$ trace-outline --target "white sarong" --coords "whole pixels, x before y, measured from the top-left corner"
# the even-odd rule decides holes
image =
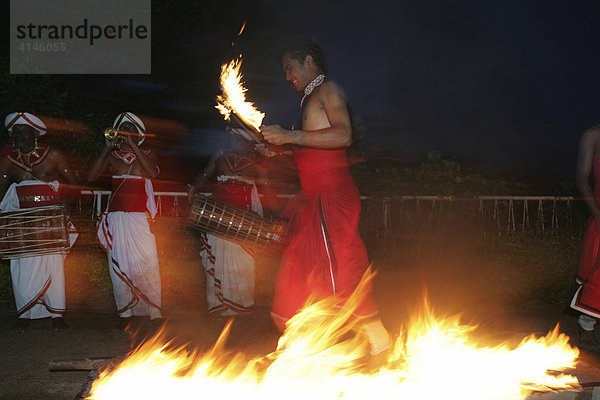
[[[11,276],[17,311],[18,318],[35,319],[50,317],[62,317],[66,310],[64,267],[64,254],[51,254],[50,255],[36,256],[10,260]],[[48,183],[36,180],[27,180],[19,183],[13,183],[7,191],[0,205],[1,210],[8,211],[20,208],[16,188],[20,186],[39,185],[50,185],[56,193],[59,189],[59,183],[55,181]],[[78,235],[70,223],[70,241],[72,246]]]
[[[109,269],[117,310],[121,317],[140,316],[148,316],[152,319],[161,318],[161,285],[157,252],[155,237],[150,230],[146,214],[142,212],[131,212],[117,211],[102,214],[97,233],[98,241],[107,254]],[[155,214],[156,210],[151,183],[146,179],[146,191],[148,196],[148,201],[153,203],[147,208]],[[143,178],[130,176],[131,179],[145,179]]]
[[[217,313],[224,316],[250,312],[254,304],[255,270],[255,261],[251,249],[244,248],[237,244],[203,232],[201,236],[201,248],[200,252],[202,263],[206,272],[206,292],[209,315]],[[252,186],[251,203],[251,210],[262,216],[262,208],[256,187],[254,183],[237,177],[219,176],[217,181],[225,183],[229,179],[245,182]]]

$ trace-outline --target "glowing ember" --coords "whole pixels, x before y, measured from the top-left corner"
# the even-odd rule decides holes
[[[237,60],[233,60],[227,64],[223,64],[221,68],[220,82],[222,90],[222,95],[217,96],[217,108],[227,121],[229,120],[232,112],[233,112],[249,125],[256,129],[257,132],[260,131],[260,127],[265,114],[257,110],[251,102],[247,102],[245,94],[247,90],[243,85],[240,69],[242,64],[241,56]]]
[[[168,350],[168,344],[156,337],[139,348],[113,372],[104,372],[94,384],[90,399],[128,399],[135,398],[154,399],[203,398],[246,399],[342,399],[396,398],[401,399],[504,399],[508,400],[525,399],[531,392],[576,387],[578,383],[575,377],[557,372],[575,366],[579,351],[568,344],[568,338],[558,332],[558,327],[543,338],[527,337],[514,349],[505,344],[494,347],[477,346],[470,337],[476,327],[461,325],[458,318],[436,318],[427,306],[422,314],[412,320],[405,333],[399,337],[386,363],[378,369],[366,369],[363,356],[368,352],[368,342],[350,316],[357,303],[362,286],[342,308],[333,311],[339,299],[331,298],[307,306],[290,321],[276,351],[266,356],[248,361],[242,355],[226,358],[223,349],[224,339],[230,330],[228,325],[212,350],[204,355],[193,354],[182,349]]]

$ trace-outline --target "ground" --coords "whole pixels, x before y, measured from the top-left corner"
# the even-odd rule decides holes
[[[433,309],[441,315],[462,314],[461,321],[478,325],[477,335],[481,340],[494,345],[507,340],[514,343],[530,334],[544,335],[559,322],[561,331],[576,339],[575,315],[563,311],[563,299],[558,296],[538,296],[526,291],[521,274],[524,267],[508,255],[502,249],[479,251],[460,248],[447,239],[442,250],[434,252],[414,243],[409,246],[379,246],[380,250],[371,254],[376,271],[374,290],[384,323],[393,334],[409,323],[410,316],[423,306],[425,292]],[[74,399],[86,379],[88,372],[49,372],[49,362],[88,358],[123,356],[131,350],[130,336],[121,330],[107,279],[103,255],[93,242],[93,235],[84,232],[81,244],[68,256],[66,268],[68,310],[65,319],[72,329],[64,332],[52,332],[48,320],[34,321],[27,333],[8,331],[15,321],[14,309],[9,306],[0,311],[0,330],[3,334],[0,343],[0,399]],[[169,334],[178,341],[206,351],[214,344],[226,322],[224,318],[210,318],[206,315],[203,269],[196,255],[193,234],[183,229],[162,226],[155,229],[159,242],[163,283],[163,306]],[[269,317],[269,308],[278,255],[263,255],[257,268],[256,309],[255,314],[238,317],[234,322],[226,347],[252,355],[264,355],[275,349],[278,336]],[[551,257],[541,257],[531,262],[531,271],[546,271],[550,276],[553,266]],[[590,362],[594,363],[594,356],[583,354]],[[371,250],[375,246],[367,242]]]
[[[49,328],[50,322],[46,320],[36,321],[26,333],[6,332],[13,322],[14,314],[3,312],[0,316],[0,328],[4,333],[1,347],[3,356],[1,364],[0,399],[54,399],[59,400],[74,399],[88,376],[88,371],[49,372],[49,362],[89,358],[107,358],[123,356],[130,351],[129,336],[120,329],[118,318],[107,310],[105,313],[71,312],[67,320],[72,329],[66,332],[52,332]],[[228,343],[233,346],[258,355],[270,352],[276,344],[277,335],[265,313],[241,318],[235,323]],[[221,319],[207,319],[202,313],[190,311],[182,313],[170,313],[169,328],[176,332],[179,340],[190,341],[205,349],[216,341],[226,321]]]

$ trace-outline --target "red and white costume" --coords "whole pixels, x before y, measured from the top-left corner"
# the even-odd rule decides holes
[[[98,228],[97,235],[100,246],[106,251],[117,309],[120,317],[141,316],[150,316],[150,318],[161,318],[161,285],[155,236],[150,231],[146,212],[153,218],[157,212],[151,180],[142,177],[130,175],[121,175],[112,177],[113,194],[106,213],[102,215]]]
[[[62,317],[66,310],[64,270],[64,254],[51,254],[47,255],[11,259],[11,273],[18,318],[35,319],[50,317]],[[58,204],[60,186],[58,181],[47,183],[36,180],[26,180],[19,183],[13,183],[9,188],[0,204],[0,210],[7,211],[22,208],[38,207]],[[77,236],[74,227],[69,223],[71,247]]]
[[[18,318],[29,319],[36,319],[50,317],[56,318],[62,317],[66,310],[64,271],[64,254],[50,254],[41,256],[26,257],[18,259],[11,259],[11,273]],[[19,209],[54,205],[58,204],[59,199],[60,185],[58,181],[46,182],[35,180],[25,180],[18,183],[11,184],[0,203],[0,210],[6,211]],[[34,166],[40,164],[50,152],[50,147],[46,145],[37,146],[37,141],[35,148],[27,153],[21,153],[18,148],[5,148],[7,159],[13,164],[32,174]],[[47,134],[47,127],[41,119],[32,114],[25,112],[16,112],[8,115],[5,119],[5,125],[8,131],[12,132],[14,125],[28,125],[37,131],[40,136]],[[69,222],[70,245],[72,246],[78,235],[73,225]]]
[[[255,270],[254,254],[252,249],[209,234],[201,234],[201,257],[206,273],[208,314],[234,315],[251,311],[254,304]],[[253,180],[245,177],[221,175],[217,177],[219,183],[213,193],[212,198],[223,203],[234,206],[241,209],[253,211],[262,216],[263,212],[257,189]],[[231,151],[223,150],[222,154],[232,171],[238,172],[255,163],[255,156],[241,157]]]

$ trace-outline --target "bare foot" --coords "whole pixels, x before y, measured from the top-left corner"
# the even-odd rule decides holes
[[[52,318],[52,330],[56,332],[61,331],[65,331],[70,329],[70,327],[65,323],[63,317],[58,317],[60,318]]]
[[[388,364],[389,350],[384,350],[376,354],[370,354],[368,359],[367,364],[368,369],[372,371],[381,369],[383,367]]]
[[[29,319],[19,318],[13,327],[10,328],[10,330],[18,332],[25,332],[28,327],[29,327],[30,321]]]

